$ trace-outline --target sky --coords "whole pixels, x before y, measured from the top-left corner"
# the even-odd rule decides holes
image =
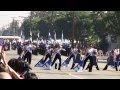
[[[25,17],[29,16],[30,11],[0,11],[0,28],[5,27],[7,27],[12,21],[14,16],[14,19],[19,21],[21,23],[23,19],[23,18],[22,17]],[[20,16],[21,16],[22,16],[21,18]]]

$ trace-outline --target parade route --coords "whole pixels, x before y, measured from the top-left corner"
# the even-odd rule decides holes
[[[120,71],[115,71],[115,69],[111,67],[108,67],[108,70],[104,71],[102,70],[106,64],[106,60],[102,59],[104,60],[100,60],[105,57],[103,57],[99,60],[98,65],[100,68],[99,72],[98,69],[97,71],[94,65],[93,70],[92,72],[88,72],[88,70],[83,70],[83,72],[75,72],[74,70],[70,70],[71,66],[71,62],[69,66],[70,67],[62,67],[60,71],[56,69],[54,69],[54,65],[51,70],[44,70],[38,67],[34,67],[34,66],[42,57],[42,55],[37,55],[39,56],[33,55],[32,56],[32,62],[31,66],[32,68],[32,72],[33,72],[37,75],[39,79],[120,79]],[[12,51],[6,51],[6,53],[7,61],[12,58],[18,58],[17,51],[16,51],[10,50]],[[62,56],[62,62],[68,57]]]

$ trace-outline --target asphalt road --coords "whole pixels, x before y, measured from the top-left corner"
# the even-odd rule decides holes
[[[71,65],[72,61],[69,66],[70,67],[64,67],[66,68],[62,67],[61,70],[62,71],[59,71],[55,69],[54,70],[54,65],[51,70],[44,70],[38,67],[34,67],[34,66],[42,57],[42,55],[37,55],[39,56],[32,55],[32,62],[31,66],[33,70],[30,72],[34,72],[37,75],[39,79],[120,79],[120,71],[115,71],[115,69],[111,67],[108,67],[108,70],[104,71],[102,70],[106,64],[106,57],[102,56],[103,57],[99,57],[99,60],[98,65],[100,68],[99,72],[98,69],[97,71],[95,67],[93,67],[93,71],[92,72],[88,72],[88,70],[83,70],[83,72],[75,72],[74,70],[70,70]],[[12,50],[10,51],[6,51],[6,53],[7,61],[12,58],[18,58],[17,51]],[[62,56],[62,62],[68,57]]]

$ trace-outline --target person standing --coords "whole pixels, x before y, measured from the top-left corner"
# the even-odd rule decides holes
[[[73,69],[75,58],[75,54],[77,50],[76,48],[75,50],[74,46],[71,50],[69,58],[70,61],[72,57],[73,59],[73,63],[71,69]]]
[[[109,65],[114,66],[115,65],[116,72],[117,70],[118,72],[117,67],[115,64],[116,56],[116,54],[113,49],[109,54],[109,55],[107,59],[107,63],[103,70],[107,70],[107,69]]]
[[[93,54],[94,48],[93,49],[91,44],[87,51],[86,57],[84,61],[83,68],[83,70],[85,66],[87,61],[88,61],[88,58],[90,60],[89,71],[90,72],[92,72],[93,62],[93,56],[92,58]]]
[[[57,59],[59,60],[59,66],[58,70],[61,70],[61,52],[60,54],[61,50],[65,51],[67,50],[63,49],[58,43],[58,47],[56,48],[55,49],[55,53],[53,54],[56,54],[51,66],[53,66]],[[55,67],[57,67],[57,64],[55,64]]]
[[[22,54],[22,47],[21,42],[17,42],[16,45],[17,50],[17,54],[20,55]]]
[[[45,63],[48,58],[51,60],[52,58],[51,59],[52,54],[52,50],[50,46],[48,46],[47,48],[46,46],[46,51],[44,63]]]
[[[117,72],[120,65],[120,54],[116,55],[115,66]],[[119,70],[120,72],[120,69]]]
[[[24,59],[25,61],[27,58],[27,62],[30,64],[31,64],[32,52],[32,47],[31,42],[28,42],[26,46],[26,49]]]
[[[78,63],[78,66],[79,64],[82,68],[83,66],[82,56],[82,52],[79,48],[77,51],[77,54],[75,60],[74,60],[71,68],[74,69],[75,64]]]
[[[95,65],[97,70],[100,70],[98,64],[97,51],[98,50],[94,50],[93,53],[93,65]],[[89,63],[86,69],[86,70],[89,69],[90,63]]]

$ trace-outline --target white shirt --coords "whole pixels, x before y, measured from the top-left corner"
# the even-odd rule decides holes
[[[93,56],[93,54],[94,48],[90,48],[88,51],[88,53],[91,55],[89,56]]]
[[[74,54],[75,54],[75,49],[72,49],[71,53]]]
[[[51,54],[51,49],[47,49],[47,54]]]
[[[32,46],[31,45],[27,45],[26,48],[26,50],[30,52],[31,54],[32,52]]]
[[[60,53],[61,49],[61,48],[56,48],[56,53],[60,54],[62,53]]]
[[[14,41],[13,39],[13,43],[16,43],[15,39]]]

